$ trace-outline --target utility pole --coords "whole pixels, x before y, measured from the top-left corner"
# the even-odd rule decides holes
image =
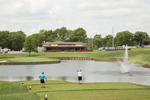
[[[89,37],[88,39],[88,47],[89,45]]]
[[[114,49],[114,28],[112,26],[112,46]]]
[[[93,48],[93,38],[92,40],[92,50]]]

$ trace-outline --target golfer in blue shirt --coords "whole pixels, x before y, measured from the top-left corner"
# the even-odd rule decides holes
[[[45,84],[44,77],[47,81],[47,79],[44,74],[44,72],[41,72],[43,73],[39,76],[41,83],[41,89],[43,84],[43,88],[45,88]]]

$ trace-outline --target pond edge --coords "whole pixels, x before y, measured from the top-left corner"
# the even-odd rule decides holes
[[[49,61],[35,62],[1,62],[0,65],[27,65],[42,64],[51,64],[60,63],[62,59],[63,60],[87,60],[102,61],[115,61],[122,60],[122,58],[116,58],[102,59],[91,58],[85,57],[48,57],[50,58],[59,59],[59,61]],[[146,64],[142,64],[141,66],[146,68],[150,68],[150,65]],[[6,59],[13,58],[15,57],[0,57],[0,59]]]

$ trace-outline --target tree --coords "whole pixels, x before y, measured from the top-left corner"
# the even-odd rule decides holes
[[[10,33],[8,32],[10,31],[0,31],[0,46],[4,47],[2,48],[7,48],[11,49],[11,42],[8,41],[10,41],[8,37]]]
[[[136,31],[134,35],[134,39],[137,43],[137,44],[141,45],[140,46],[145,44],[146,45],[150,44],[149,43],[149,37],[147,33],[145,32],[138,31],[137,32]]]
[[[30,55],[30,53],[35,50],[36,46],[35,45],[34,38],[32,36],[28,36],[25,40],[24,45],[25,51],[29,52],[29,57]]]
[[[67,31],[66,27],[62,27],[62,28],[59,29],[59,28],[54,31],[54,32],[57,36],[58,37],[62,38],[60,39],[64,41],[66,40]]]
[[[131,32],[127,31],[122,31],[124,32],[118,32],[115,37],[115,45],[117,46],[128,45],[132,45],[133,35]]]
[[[66,27],[62,27],[62,28],[59,29],[59,28],[54,31],[50,30],[47,30],[49,31],[43,29],[41,30],[39,31],[41,32],[32,35],[36,40],[35,39],[36,46],[42,46],[42,44],[44,41],[47,42],[61,41],[72,42],[85,42],[86,38],[87,37],[86,32],[83,28],[79,28],[75,30],[71,31],[73,30],[67,30]]]
[[[38,47],[39,46],[38,33],[34,34],[32,34],[32,38],[33,38],[35,43],[35,47]]]
[[[103,46],[106,47],[112,47],[112,35],[107,35],[107,36],[103,38]]]
[[[95,49],[99,49],[97,48],[102,47],[102,39],[101,34],[96,34],[94,37],[94,45]]]
[[[8,36],[9,40],[10,44],[11,42],[12,49],[17,50],[21,50],[23,46],[24,40],[25,42],[26,35],[23,33],[25,32],[19,31],[15,32],[10,32],[9,37]]]
[[[93,49],[93,38],[92,37],[88,38],[87,36],[86,41],[87,39],[87,44],[90,49]]]
[[[150,44],[150,36],[149,38],[149,46]]]
[[[74,31],[72,30],[68,30],[66,36],[66,42],[72,42],[73,41],[73,37]]]
[[[45,41],[45,36],[46,38],[45,33],[44,35],[45,30],[40,30],[40,32],[38,34],[38,46],[42,46],[43,41]]]
[[[51,30],[46,31],[44,32],[45,36],[45,42],[54,42],[55,37],[57,37],[57,34]]]
[[[61,39],[63,38],[59,37],[56,37],[52,40],[55,41],[65,41]]]
[[[83,28],[79,28],[75,30],[74,31],[71,37],[72,42],[85,42],[86,36],[87,38],[86,32]]]

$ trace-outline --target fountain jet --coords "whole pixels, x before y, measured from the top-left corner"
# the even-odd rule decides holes
[[[131,69],[131,64],[129,63],[128,54],[128,46],[126,44],[125,48],[125,52],[124,57],[122,61],[119,61],[119,62],[121,66],[121,71],[124,73],[129,73],[130,67]]]

